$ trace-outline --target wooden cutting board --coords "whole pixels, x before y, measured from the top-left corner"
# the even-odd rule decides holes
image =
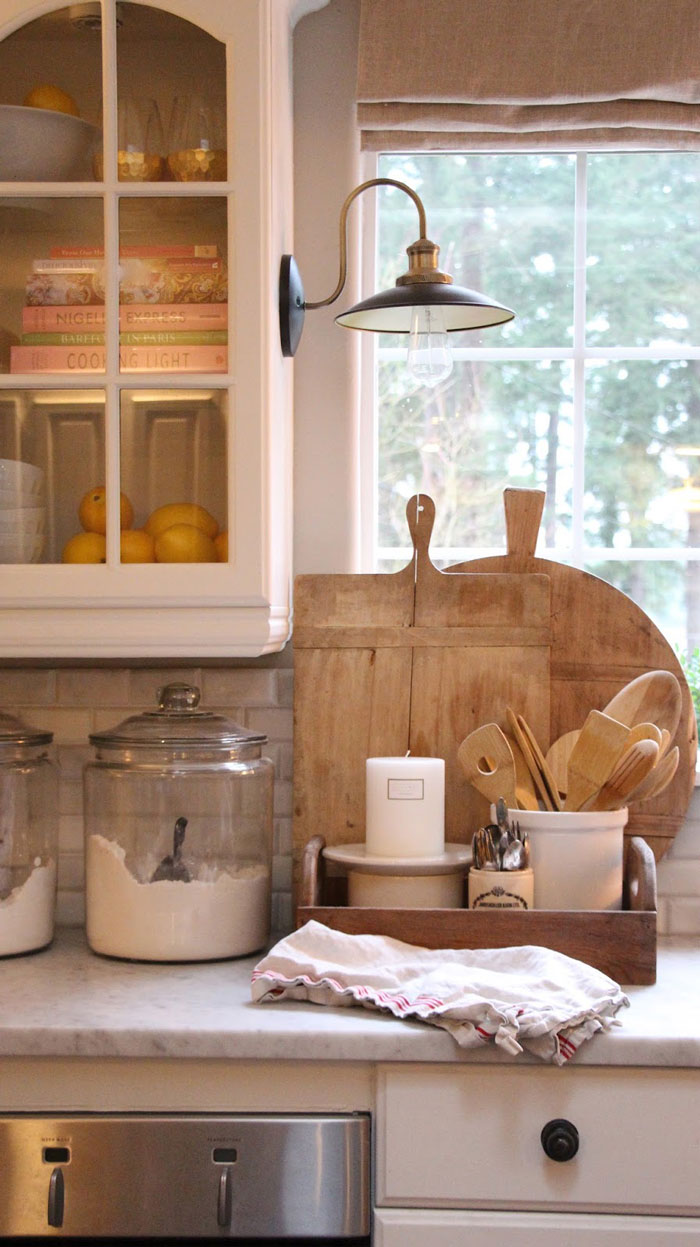
[[[506,572],[548,576],[551,586],[550,722],[539,742],[544,749],[566,732],[581,727],[590,709],[603,709],[615,693],[630,680],[651,669],[669,669],[678,679],[684,696],[681,720],[674,742],[680,749],[680,764],[672,783],[658,796],[636,809],[632,806],[626,835],[642,835],[660,860],[682,823],[693,790],[697,744],[697,726],[690,691],[674,650],[642,609],[624,594],[596,576],[534,555],[545,495],[540,491],[506,488],[504,495],[507,541],[506,555],[460,563],[447,569],[445,575],[471,572],[495,574]]]
[[[550,587],[548,575],[509,569],[489,575],[438,571],[430,560],[429,545],[435,514],[433,501],[421,494],[408,503],[407,516],[415,553],[407,567],[394,574],[299,576],[295,583],[294,640],[294,858],[297,883],[302,852],[312,836],[321,834],[329,845],[365,840],[365,759],[370,756],[414,754],[443,757],[446,763],[446,841],[467,844],[477,826],[488,819],[487,803],[467,784],[456,761],[457,747],[466,734],[485,721],[497,721],[506,730],[505,706],[517,705],[537,734],[546,734],[550,720]]]

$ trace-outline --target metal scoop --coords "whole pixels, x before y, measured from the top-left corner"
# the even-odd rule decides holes
[[[182,816],[175,821],[173,836],[173,853],[165,856],[156,868],[151,876],[150,882],[166,880],[187,882],[191,881],[191,875],[181,858],[181,852],[188,820]]]

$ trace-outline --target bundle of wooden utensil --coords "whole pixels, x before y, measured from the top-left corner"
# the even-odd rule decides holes
[[[679,763],[679,747],[669,748],[678,727],[681,710],[681,688],[673,673],[661,670],[646,673],[626,685],[602,711],[592,709],[581,728],[565,733],[544,754],[523,716],[506,707],[507,732],[494,722],[480,726],[468,735],[458,747],[458,759],[470,783],[493,804],[502,796],[510,809],[586,811],[614,810],[655,797],[672,781]]]

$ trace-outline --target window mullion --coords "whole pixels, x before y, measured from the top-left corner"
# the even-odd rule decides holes
[[[586,266],[587,244],[586,232],[587,190],[587,153],[578,153],[576,159],[574,218],[574,263],[573,330],[574,357],[573,368],[573,474],[572,497],[572,558],[575,566],[583,566],[584,553],[585,427],[585,356],[586,334]]]

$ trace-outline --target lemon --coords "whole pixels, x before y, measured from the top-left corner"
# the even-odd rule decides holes
[[[223,530],[214,538],[214,544],[216,552],[217,560],[221,562],[228,562],[228,530]]]
[[[218,531],[218,524],[214,517],[200,505],[191,503],[171,503],[158,508],[149,516],[144,529],[156,539],[165,530],[176,525],[192,526],[200,530],[210,538],[214,538]]]
[[[217,562],[216,551],[213,540],[199,528],[191,524],[179,523],[166,528],[155,539],[155,556],[157,562]]]
[[[73,98],[60,88],[52,84],[38,84],[26,95],[23,101],[24,106],[40,108],[79,116],[79,110]]]
[[[89,532],[106,534],[106,490],[104,486],[98,486],[88,491],[81,500],[78,510],[78,517],[83,528]],[[126,494],[120,493],[120,529],[129,529],[133,523],[134,513],[132,505]]]
[[[93,532],[82,532],[70,538],[64,547],[61,558],[62,563],[70,564],[87,563],[104,563],[106,559],[106,540],[104,535]]]
[[[124,529],[120,535],[120,558],[122,563],[150,563],[155,561],[155,547],[153,538],[142,529]]]

